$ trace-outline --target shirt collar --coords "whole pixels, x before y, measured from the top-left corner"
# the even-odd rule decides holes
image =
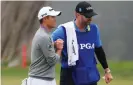
[[[42,25],[40,25],[40,28],[44,30],[46,33],[51,34],[51,32],[49,32],[47,28]]]

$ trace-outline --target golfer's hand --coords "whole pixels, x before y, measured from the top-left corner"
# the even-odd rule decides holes
[[[104,75],[105,79],[105,81],[107,84],[111,82],[113,78],[112,74],[110,72],[108,73],[109,72],[105,73],[105,77]]]
[[[62,50],[63,49],[63,45],[64,41],[61,39],[57,39],[54,43],[57,50]]]

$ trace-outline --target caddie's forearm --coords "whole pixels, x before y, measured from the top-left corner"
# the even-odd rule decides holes
[[[105,53],[102,47],[102,46],[98,48],[95,48],[95,51],[97,58],[104,69],[107,69],[108,67],[108,63],[107,62]]]

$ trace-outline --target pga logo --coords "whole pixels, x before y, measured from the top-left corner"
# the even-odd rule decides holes
[[[86,48],[87,49],[94,49],[95,48],[95,44],[94,43],[90,44],[92,43],[89,43],[85,44],[80,44],[80,48],[81,50]]]

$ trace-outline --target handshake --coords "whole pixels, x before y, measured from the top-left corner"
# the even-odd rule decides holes
[[[57,39],[54,43],[55,48],[58,50],[62,51],[63,47],[63,45],[64,41],[61,39]]]

